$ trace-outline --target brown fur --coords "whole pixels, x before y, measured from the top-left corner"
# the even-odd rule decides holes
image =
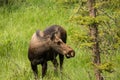
[[[74,50],[64,43],[66,43],[66,36],[67,38],[66,32],[63,28],[57,25],[55,25],[50,27],[44,31],[43,32],[38,30],[38,31],[35,32],[37,33],[34,33],[30,42],[29,48],[28,51],[28,57],[31,63],[31,66],[34,73],[36,80],[37,78],[38,73],[37,66],[39,64],[43,65],[42,66],[42,76],[43,78],[46,73],[47,67],[47,61],[51,60],[53,63],[55,68],[57,68],[58,64],[56,58],[57,54],[59,54],[60,60],[60,68],[62,68],[63,61],[64,57],[65,54],[67,58],[72,57],[74,57],[75,54]]]

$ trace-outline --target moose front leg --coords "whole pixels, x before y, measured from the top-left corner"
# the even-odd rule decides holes
[[[64,55],[59,54],[59,58],[60,64],[60,72],[62,72],[63,66],[62,68],[64,57]]]
[[[53,59],[52,64],[53,62],[54,68],[54,72],[57,73],[58,64],[57,59]]]
[[[46,62],[42,64],[42,79],[44,77],[47,71],[47,62]]]
[[[35,80],[38,80],[38,74],[37,65],[33,65],[31,62],[31,67],[33,71],[35,78]]]

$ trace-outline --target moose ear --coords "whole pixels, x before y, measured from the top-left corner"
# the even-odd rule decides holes
[[[56,36],[57,32],[56,31],[52,33],[50,39],[53,40],[57,37]]]

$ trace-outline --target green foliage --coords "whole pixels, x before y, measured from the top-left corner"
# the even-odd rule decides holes
[[[66,29],[68,33],[68,37],[67,44],[69,45],[75,50],[76,54],[74,58],[69,59],[65,59],[63,67],[63,74],[61,74],[58,71],[58,75],[54,75],[53,68],[53,64],[50,62],[48,62],[48,70],[44,80],[94,80],[94,73],[91,64],[91,53],[88,47],[89,47],[94,43],[90,43],[90,38],[87,36],[89,36],[87,32],[89,32],[88,28],[84,25],[76,25],[73,23],[69,22],[69,18],[72,14],[74,9],[73,8],[74,6],[78,6],[76,2],[73,4],[69,3],[66,8],[66,2],[64,6],[64,4],[55,3],[55,0],[24,0],[26,1],[20,0],[10,0],[11,2],[14,1],[14,4],[10,4],[3,6],[0,7],[0,65],[0,79],[3,80],[34,80],[33,72],[32,71],[30,65],[30,63],[27,56],[29,41],[33,33],[38,29],[42,30],[46,28],[46,26],[51,26],[49,25],[57,24],[62,26]],[[109,54],[106,54],[106,52],[101,56],[103,61],[102,60],[103,64],[99,68],[102,69],[104,74],[103,74],[106,78],[106,80],[119,80],[120,78],[119,74],[120,74],[119,68],[120,57],[119,52],[120,54],[120,50],[118,50],[119,45],[120,41],[120,35],[119,30],[115,24],[112,20],[108,19],[108,17],[105,17],[106,18],[99,27],[100,29],[99,35],[102,42],[101,44],[103,45],[101,50],[103,51],[108,48],[114,45],[115,49],[115,50],[110,48],[109,53]],[[85,16],[86,15],[87,15],[88,10],[86,10],[85,6],[84,6],[79,9],[81,14]],[[116,11],[116,12],[108,15],[114,15],[116,19],[119,20],[119,14],[116,13],[120,11]],[[109,75],[108,71],[107,74],[105,70],[112,70],[112,66],[115,71]],[[41,66],[38,66],[39,72],[39,78],[41,78]],[[81,5],[86,5],[85,4],[87,0],[81,0]],[[107,22],[108,21],[109,21],[110,20],[111,24],[109,29]],[[110,11],[105,9],[105,13],[110,13]],[[98,17],[102,20],[104,17],[104,14],[101,14],[103,17]],[[106,48],[106,42],[108,45],[108,39],[110,43]],[[110,68],[110,64],[112,64],[110,69],[106,66],[109,66]],[[120,24],[118,20],[117,24],[119,26],[118,24]],[[109,64],[105,63],[107,62],[111,62]]]
[[[80,1],[78,0],[55,0],[56,2],[61,3],[70,3],[68,4],[74,3],[78,3]]]
[[[107,63],[103,63],[99,65],[97,65],[93,63],[94,66],[98,69],[103,72],[104,71],[111,73],[114,72],[114,68],[112,63],[110,62],[105,62]]]
[[[87,1],[81,0],[82,2],[79,3],[81,4],[78,4],[73,12],[73,14],[70,18],[70,21],[79,25],[80,25],[84,26],[82,25],[89,27],[87,26],[91,25],[95,23],[98,24],[99,28],[98,26],[99,32],[99,40],[101,48],[101,53],[102,53],[106,52],[107,53],[106,51],[109,50],[119,49],[119,41],[120,43],[119,39],[120,37],[118,36],[119,28],[120,23],[119,22],[120,20],[120,16],[118,8],[115,4],[119,5],[119,3],[116,3],[120,1],[116,0],[116,2],[113,2],[113,0],[111,1],[107,0],[109,1],[103,1],[103,2],[96,0],[96,3],[95,8],[97,8],[97,16],[95,17],[91,17],[87,15],[89,15],[89,11],[86,5],[87,5]],[[110,8],[105,8],[108,7]],[[84,5],[83,3],[84,1]],[[112,10],[111,8],[112,6]],[[106,47],[107,46],[109,47]]]
[[[18,5],[26,1],[27,0],[0,0],[0,6],[1,6],[14,5],[14,4]]]
[[[90,46],[94,43],[90,42],[90,38],[87,34],[87,33],[85,32],[89,30],[85,27],[84,26],[81,31],[81,28],[77,27],[75,28],[77,29],[73,29],[76,27],[71,27],[68,29],[69,35],[68,33],[70,42],[74,44],[75,47],[75,44],[77,48],[86,48],[86,49],[90,47],[92,47]]]
[[[99,40],[100,50],[101,54],[106,55],[108,56],[102,56],[101,60],[102,59],[105,58],[105,60],[107,60],[109,62],[112,60],[111,57],[111,55],[116,54],[116,50],[119,50],[120,49],[119,45],[120,47],[120,36],[118,36],[119,34],[120,28],[119,30],[120,25],[119,27],[120,17],[119,10],[117,9],[119,9],[118,5],[120,5],[119,0],[115,0],[115,2],[112,0],[102,0],[102,2],[98,0],[96,0],[96,5],[93,7],[97,9],[97,16],[95,17],[90,17],[89,14],[88,6],[85,5],[87,5],[87,1],[86,0],[83,5],[83,2],[81,2],[78,4],[73,12],[73,14],[70,18],[70,21],[79,25],[80,25],[87,27],[90,25],[94,24],[94,23],[98,25],[99,35],[98,42]],[[116,66],[112,66],[114,65],[110,63],[103,63],[102,64],[98,66],[96,64],[95,66],[102,71],[113,72],[115,67]],[[87,44],[89,44],[85,46],[87,47],[89,45],[90,48],[92,44],[93,44],[95,43],[90,43],[90,36],[89,38],[88,35],[84,35],[82,36],[86,36],[88,37],[86,40]],[[81,38],[83,39],[79,40],[80,41],[85,38],[83,37]],[[108,58],[106,59],[106,57],[109,57],[109,60]],[[80,36],[75,36],[78,37]]]
[[[10,39],[10,38],[6,36],[6,38],[5,39],[1,41],[0,48],[0,50],[1,56],[5,57],[6,56],[10,56],[10,54],[13,48],[13,43]],[[3,39],[2,36],[1,39]],[[3,54],[3,52],[4,52],[4,53]]]
[[[120,4],[120,1],[118,0],[101,0],[103,1],[95,0],[97,1],[97,5],[99,8],[103,8],[108,9],[109,7],[110,10],[114,10],[119,8]]]
[[[94,18],[95,17],[85,16],[84,17],[80,15],[74,15],[76,16],[72,16],[70,19],[71,22],[74,22],[80,25],[86,25],[87,26],[95,24],[93,23],[99,24],[103,23],[110,20],[109,19],[109,18],[105,16],[98,16]]]

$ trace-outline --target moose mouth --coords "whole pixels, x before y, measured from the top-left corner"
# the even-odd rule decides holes
[[[71,50],[73,51],[69,51],[67,55],[66,53],[66,57],[69,58],[76,56],[75,55],[75,51]]]

